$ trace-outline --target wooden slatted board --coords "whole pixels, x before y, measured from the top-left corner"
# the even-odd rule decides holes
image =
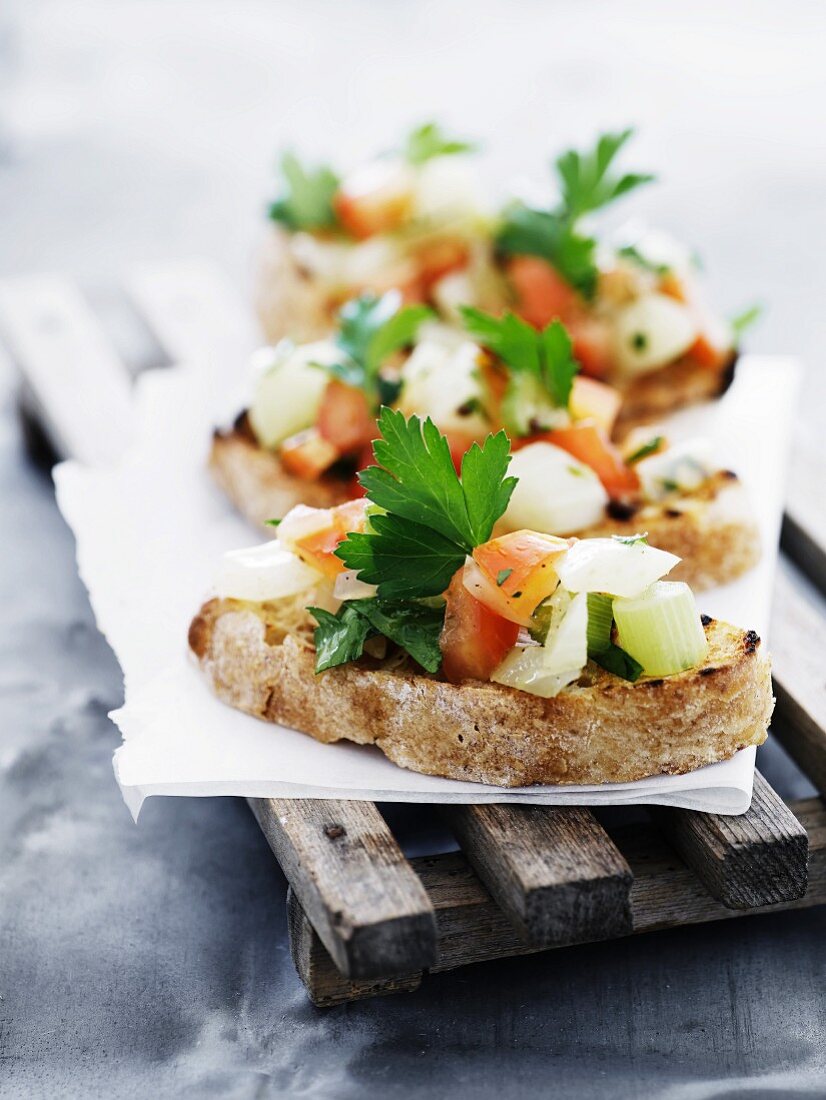
[[[758,773],[751,810],[736,818],[669,809],[652,810],[649,825],[605,830],[587,809],[485,805],[445,807],[444,814],[462,852],[407,860],[375,804],[362,802],[274,799],[250,800],[250,806],[291,884],[288,897],[290,945],[297,969],[314,1004],[323,1005],[417,987],[423,975],[495,958],[764,910],[826,903],[826,807],[820,798],[787,806]],[[20,368],[25,398],[58,454],[97,463],[117,456],[131,430],[131,374],[87,300],[70,281],[56,277],[32,277],[0,283],[0,328]],[[820,656],[826,649],[826,613],[812,583],[826,589],[826,531],[801,495],[791,502],[782,545],[795,564],[781,562],[773,641],[777,706],[773,730],[820,791],[826,793],[826,692]],[[239,373],[256,337],[241,296],[220,270],[203,261],[144,267],[126,280],[127,296],[171,360],[217,365],[237,357]],[[805,464],[820,485],[826,466],[812,447]]]

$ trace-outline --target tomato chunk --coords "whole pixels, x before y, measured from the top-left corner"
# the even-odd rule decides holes
[[[492,539],[475,549],[471,560],[466,564],[464,582],[473,596],[496,613],[520,625],[529,626],[533,612],[540,603],[553,592],[559,582],[554,563],[571,546],[571,540],[528,530],[520,530]]]
[[[307,563],[313,566],[325,575],[333,579],[346,568],[344,563],[333,553],[350,532],[363,532],[366,522],[367,499],[349,501],[328,510],[327,524],[305,535],[295,538],[293,545],[295,553]]]
[[[595,378],[604,378],[609,376],[614,365],[613,338],[609,326],[602,321],[594,318],[580,317],[567,322],[573,345],[573,354],[585,374]]]
[[[413,202],[412,178],[406,164],[396,160],[378,160],[352,173],[345,178],[334,198],[333,205],[338,218],[345,230],[358,239],[363,239],[398,228],[409,217]]]
[[[324,391],[317,418],[317,427],[321,436],[342,454],[359,451],[377,436],[376,421],[369,408],[366,396],[362,391],[333,378]]]
[[[311,428],[291,436],[282,443],[279,454],[283,467],[292,475],[307,480],[316,480],[340,458],[340,453],[334,445],[322,437],[317,428]]]
[[[542,328],[557,317],[564,320],[566,315],[576,308],[578,300],[576,291],[564,280],[548,262],[536,256],[520,255],[508,259],[506,270],[516,296],[516,311],[530,324],[537,328]]]
[[[442,670],[446,678],[454,683],[469,679],[487,680],[516,642],[519,629],[518,625],[495,613],[468,592],[463,582],[463,568],[454,575],[446,595],[447,602],[445,620],[440,640],[442,655]]]
[[[570,413],[575,420],[593,419],[604,432],[610,436],[622,402],[621,394],[614,388],[594,379],[579,375],[574,378],[569,405]]]
[[[625,499],[636,494],[641,486],[636,472],[624,462],[617,448],[612,445],[604,431],[593,421],[583,420],[568,427],[543,434],[541,438],[560,447],[593,469],[597,474],[611,499]]]

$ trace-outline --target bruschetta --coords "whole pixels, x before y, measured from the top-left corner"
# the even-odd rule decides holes
[[[655,178],[647,173],[617,173],[616,160],[633,131],[602,135],[592,150],[563,152],[555,161],[556,197],[547,208],[513,199],[494,217],[484,212],[469,178],[464,143],[448,142],[431,124],[410,135],[405,152],[378,161],[341,179],[328,169],[304,171],[293,157],[285,160],[285,193],[270,209],[274,227],[265,250],[259,287],[259,311],[267,338],[315,339],[325,335],[341,302],[367,288],[378,293],[397,287],[408,301],[428,302],[450,321],[465,304],[497,313],[509,308],[540,330],[556,317],[567,325],[584,372],[621,390],[624,398],[616,425],[619,435],[640,423],[654,422],[675,409],[720,395],[732,379],[742,324],[755,316],[751,310],[733,324],[722,319],[707,302],[695,254],[666,235],[628,226],[608,239],[595,237],[592,220],[598,211]]]
[[[601,536],[647,530],[650,543],[682,557],[677,575],[699,589],[733,579],[758,561],[761,542],[741,483],[733,472],[719,469],[709,442],[698,438],[671,447],[661,430],[637,430],[619,447],[609,439],[621,406],[621,395],[606,384],[580,374],[570,338],[558,320],[538,331],[511,313],[500,318],[466,307],[463,331],[431,323],[423,306],[402,308],[398,293],[379,298],[363,297],[347,304],[332,338],[305,346],[283,345],[264,352],[251,405],[229,430],[216,432],[209,462],[214,477],[240,511],[256,525],[281,516],[298,503],[324,508],[341,503],[358,492],[356,470],[369,463],[379,401],[391,401],[406,414],[429,415],[446,436],[455,460],[492,429],[506,428],[520,484],[501,522],[503,531],[527,527],[558,535]]]
[[[433,424],[384,408],[372,466],[359,475],[367,497],[327,510],[297,507],[279,524],[277,541],[226,555],[216,579],[216,592],[190,623],[189,644],[218,697],[240,710],[331,742],[343,739],[375,745],[400,766],[444,777],[508,786],[626,782],[657,774],[687,772],[764,741],[773,704],[769,660],[756,634],[700,615],[689,586],[666,578],[677,558],[648,544],[644,535],[577,540],[524,530],[495,535],[517,485],[509,474],[509,441],[502,431],[469,449],[457,474],[447,441]]]

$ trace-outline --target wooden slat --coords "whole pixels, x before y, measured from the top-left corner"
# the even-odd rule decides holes
[[[634,876],[631,894],[634,934],[755,914],[826,904],[826,805],[820,798],[794,803],[790,806],[808,834],[810,850],[809,885],[806,895],[794,901],[748,910],[731,909],[715,899],[695,873],[670,849],[652,825],[634,825],[612,831],[612,838],[629,863]],[[459,853],[411,860],[434,906],[439,930],[439,963],[430,969],[435,972],[495,959],[533,953],[539,949],[526,943],[500,910],[463,856]],[[362,990],[342,979],[299,907],[294,904],[291,924],[292,934],[309,938],[295,962],[312,999],[330,1005],[394,990],[377,981]]]
[[[336,967],[326,949],[307,918],[291,886],[287,893],[287,909],[290,952],[295,967],[310,994],[312,1002],[318,1007],[329,1007],[344,1000],[354,1000],[400,992],[408,992],[417,989],[421,983],[422,974],[420,970],[390,978],[354,979],[344,977]]]
[[[436,963],[436,928],[434,910],[420,881],[403,854],[375,805],[369,802],[327,800],[251,799],[247,800],[292,887],[331,956],[342,973],[353,979],[408,974]]]
[[[826,627],[826,600],[792,568],[781,561],[776,584],[771,647],[776,706],[772,721],[772,731],[819,791],[826,793]]]
[[[57,276],[33,276],[0,282],[0,324],[25,380],[27,402],[38,415],[55,450],[62,457],[72,457],[94,464],[119,458],[132,433],[131,379],[84,297],[72,283]]]
[[[444,813],[467,858],[497,902],[528,941],[537,946],[553,946],[604,936],[623,935],[631,931],[630,892],[632,877],[628,864],[588,809],[493,805],[448,806]]]
[[[752,802],[748,811],[738,817],[662,808],[652,808],[652,814],[671,842],[716,898],[728,907],[739,909],[753,908],[795,900],[805,895],[807,879],[807,834],[794,815],[761,775],[755,772]]]
[[[816,436],[814,428],[803,428],[803,434],[796,439],[787,489],[787,500],[781,542],[784,551],[822,591],[826,594],[826,510],[823,506],[823,487],[826,480],[826,461],[824,457],[822,437]]]
[[[243,295],[219,266],[203,258],[145,265],[137,269],[128,282],[129,293],[172,361],[197,363],[215,361],[229,367],[235,360],[239,376],[246,368],[246,358],[261,340],[252,320],[252,314]]]

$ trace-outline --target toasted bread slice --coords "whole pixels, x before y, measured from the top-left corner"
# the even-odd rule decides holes
[[[662,679],[645,678],[632,685],[589,663],[579,681],[547,700],[499,684],[471,681],[455,685],[404,666],[393,668],[368,659],[316,675],[309,625],[286,635],[275,606],[214,599],[203,606],[189,628],[189,644],[220,699],[251,715],[304,732],[325,743],[346,739],[361,744],[374,744],[398,765],[426,774],[509,787],[536,784],[596,784],[631,781],[654,775],[684,773],[729,757],[743,747],[763,743],[773,706],[769,661],[756,634],[713,620],[705,621],[710,653],[703,668]]]
[[[722,370],[710,369],[685,360],[680,360],[654,371],[640,375],[625,385],[616,383],[622,395],[622,403],[613,434],[614,438],[621,442],[633,428],[662,420],[677,409],[717,398],[725,392],[733,380],[737,356],[733,352],[730,361]]]
[[[317,279],[302,269],[289,246],[289,233],[274,224],[269,231],[260,257],[255,302],[258,318],[268,341],[274,344],[286,336],[298,344],[326,337],[332,328],[336,309],[341,303],[332,300]]]
[[[733,472],[721,471],[692,493],[674,497],[662,504],[649,504],[635,510],[609,506],[603,522],[577,534],[581,537],[595,537],[613,534],[628,535],[646,531],[650,544],[673,553],[684,559],[671,574],[671,579],[687,581],[697,591],[733,580],[755,565],[760,555],[760,539],[742,485]],[[242,416],[231,431],[215,433],[209,464],[214,478],[236,507],[250,522],[261,526],[267,519],[280,518],[299,502],[314,507],[330,507],[345,502],[352,494],[352,479],[330,474],[314,482],[294,477],[285,471],[277,455],[258,446]]]

